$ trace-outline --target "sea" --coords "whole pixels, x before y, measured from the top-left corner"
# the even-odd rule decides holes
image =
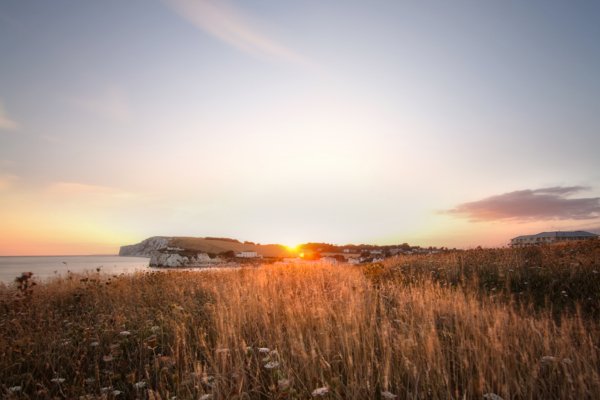
[[[99,256],[0,256],[0,282],[6,284],[14,282],[15,278],[19,276],[24,272],[33,272],[33,278],[39,282],[43,282],[59,276],[66,276],[69,272],[81,274],[87,272],[91,272],[96,273],[98,268],[100,273],[112,274],[131,273],[138,271],[145,271],[149,270],[149,258],[137,257],[129,257],[106,255]]]

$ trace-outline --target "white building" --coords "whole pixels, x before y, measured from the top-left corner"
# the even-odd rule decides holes
[[[236,254],[236,257],[241,258],[261,258],[263,257],[256,252],[254,251],[243,251]]]
[[[510,245],[514,247],[521,247],[544,244],[567,241],[584,240],[594,239],[598,237],[598,235],[584,231],[557,231],[553,232],[543,232],[533,235],[525,235],[516,237],[512,239]]]

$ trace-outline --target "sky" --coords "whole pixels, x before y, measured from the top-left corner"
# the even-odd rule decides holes
[[[134,243],[151,236],[224,236],[264,243],[296,244],[309,241],[458,247],[503,246],[514,236],[550,230],[600,230],[600,2],[580,1],[404,1],[146,0],[85,2],[74,0],[0,0],[0,255],[115,254],[120,245]]]

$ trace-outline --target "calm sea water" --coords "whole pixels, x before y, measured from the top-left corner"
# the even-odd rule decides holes
[[[70,271],[76,273],[82,273],[87,271],[96,272],[96,268],[100,268],[100,272],[110,274],[130,273],[139,270],[148,270],[149,258],[135,257],[109,256],[36,256],[2,257],[0,256],[0,282],[6,283],[10,283],[23,272],[33,272],[33,277],[40,281],[43,281],[60,275],[64,276]]]

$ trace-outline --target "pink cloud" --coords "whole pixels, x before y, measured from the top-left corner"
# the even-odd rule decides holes
[[[569,196],[588,188],[580,186],[571,186],[569,187],[552,187],[533,190],[529,189],[511,192],[493,196],[479,200],[460,204],[444,213],[466,218],[473,221],[515,220],[520,221],[543,220],[577,220],[594,219],[600,217],[600,197],[580,198],[570,198]]]

